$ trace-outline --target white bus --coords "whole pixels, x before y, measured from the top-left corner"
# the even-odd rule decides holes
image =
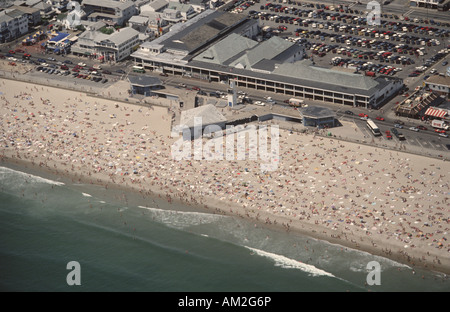
[[[144,73],[145,73],[145,71],[144,67],[140,66],[133,66],[133,72]]]
[[[301,107],[303,105],[304,101],[300,99],[292,98],[290,99],[289,100],[289,105],[295,107]]]
[[[374,136],[381,136],[381,134],[380,130],[376,124],[370,119],[368,119],[367,122],[367,127],[370,129]]]

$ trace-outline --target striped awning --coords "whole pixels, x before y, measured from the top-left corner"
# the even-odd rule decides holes
[[[442,110],[429,107],[425,112],[425,115],[436,117],[442,118],[443,117],[447,114],[447,112],[446,110]]]

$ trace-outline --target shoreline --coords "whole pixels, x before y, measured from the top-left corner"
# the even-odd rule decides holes
[[[305,134],[291,134],[285,130],[280,130],[280,154],[278,170],[271,172],[261,172],[259,162],[246,160],[232,161],[174,161],[169,153],[174,139],[170,137],[171,116],[167,109],[159,107],[140,107],[130,103],[117,104],[107,99],[93,98],[78,91],[62,91],[53,87],[37,87],[33,84],[3,80],[4,91],[1,97],[0,120],[1,137],[0,161],[30,167],[39,172],[47,172],[71,181],[90,183],[105,187],[131,191],[144,196],[155,196],[164,200],[180,202],[196,209],[244,218],[282,231],[295,232],[317,239],[380,256],[414,267],[450,274],[450,245],[446,240],[450,210],[446,208],[449,181],[448,162],[410,154]]]
[[[227,204],[226,208],[218,201],[212,198],[208,205],[186,201],[179,198],[168,199],[163,196],[166,194],[162,189],[151,189],[145,194],[137,187],[115,184],[108,180],[96,179],[92,177],[73,175],[67,175],[61,170],[38,166],[27,160],[4,157],[0,157],[0,166],[10,167],[12,165],[21,168],[25,168],[23,172],[35,174],[46,178],[49,176],[63,178],[57,182],[70,183],[80,183],[89,184],[125,192],[131,192],[139,196],[143,196],[140,200],[144,200],[146,196],[150,197],[154,196],[171,204],[174,202],[191,207],[193,211],[207,213],[218,214],[238,218],[243,218],[259,227],[265,227],[270,229],[287,233],[293,232],[316,240],[322,241],[345,248],[349,248],[355,250],[368,253],[375,256],[383,257],[407,266],[413,270],[416,268],[424,269],[432,272],[450,275],[450,266],[422,260],[420,257],[420,252],[411,256],[401,252],[393,252],[387,253],[382,249],[398,248],[399,246],[393,244],[381,249],[375,247],[381,244],[386,244],[386,242],[379,240],[373,240],[369,242],[361,236],[350,236],[344,233],[346,240],[342,239],[339,234],[331,233],[328,228],[318,225],[295,222],[282,216],[277,216],[279,221],[267,223],[257,218],[252,217],[238,206],[234,206]],[[268,218],[273,215],[265,214]],[[289,227],[285,226],[290,223]]]

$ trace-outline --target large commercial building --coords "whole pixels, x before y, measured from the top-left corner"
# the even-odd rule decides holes
[[[173,26],[169,32],[153,41],[142,44],[139,50],[132,54],[136,64],[151,70],[219,82],[233,80],[238,86],[320,101],[370,108],[377,108],[397,92],[403,85],[402,80],[390,77],[371,78],[362,75],[327,69],[316,66],[309,60],[303,59],[305,53],[304,46],[276,37],[261,42],[256,39],[259,32],[259,20],[249,19],[240,15],[219,11],[207,10],[185,23]]]

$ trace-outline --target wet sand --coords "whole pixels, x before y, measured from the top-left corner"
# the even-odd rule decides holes
[[[316,238],[387,257],[412,266],[418,266],[450,274],[450,244],[447,240],[449,227],[449,163],[442,160],[339,141],[334,139],[280,130],[280,156],[277,170],[262,172],[259,160],[174,160],[171,154],[171,146],[177,139],[170,136],[172,113],[168,108],[140,106],[91,97],[81,93],[7,80],[0,80],[0,125],[1,129],[0,150],[3,161],[24,162],[39,169],[54,172],[77,181],[87,181],[109,187],[133,188],[144,196],[156,195],[171,201],[178,200],[219,213],[254,219],[256,227],[261,223],[291,231],[298,231]]]

